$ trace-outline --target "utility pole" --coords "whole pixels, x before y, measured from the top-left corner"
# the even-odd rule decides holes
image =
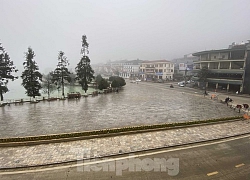
[[[187,72],[187,68],[186,66],[184,78],[185,83],[184,83],[186,87],[186,76]]]

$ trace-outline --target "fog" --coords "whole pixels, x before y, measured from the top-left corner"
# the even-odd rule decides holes
[[[8,52],[11,58],[21,71],[23,71],[22,63],[24,60],[24,52],[27,51],[28,47],[32,47],[36,54],[36,60],[42,72],[46,72],[55,68],[57,63],[57,56],[59,51],[64,51],[69,60],[71,69],[75,67],[80,58],[81,40],[81,35],[86,34],[89,45],[90,57],[92,64],[125,59],[130,60],[136,59],[149,60],[170,59],[182,57],[187,54],[203,50],[226,48],[233,42],[240,42],[250,40],[250,24],[248,20],[250,16],[250,0],[156,0],[152,1],[136,0],[128,0],[124,1],[114,0],[97,1],[89,0],[9,0],[0,0],[0,41]]]

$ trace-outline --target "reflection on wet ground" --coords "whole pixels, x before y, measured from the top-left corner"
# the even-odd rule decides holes
[[[104,94],[94,97],[82,98],[79,100],[71,100],[48,102],[42,102],[35,104],[24,103],[23,105],[13,105],[0,108],[0,137],[12,137],[36,135],[52,134],[61,133],[100,129],[138,125],[163,123],[183,121],[207,119],[239,115],[233,111],[228,111],[228,108],[214,101],[202,97],[180,92],[177,90],[164,89],[150,86],[143,84],[136,84],[128,83],[119,93]]]

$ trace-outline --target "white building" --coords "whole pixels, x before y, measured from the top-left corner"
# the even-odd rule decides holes
[[[142,60],[133,60],[125,62],[122,66],[122,70],[119,73],[119,75],[120,77],[132,79],[136,77],[139,77],[140,63],[141,65]]]
[[[173,80],[174,69],[174,65],[171,61],[163,60],[157,60],[153,61],[144,61],[141,63],[140,70],[140,78],[143,80],[149,81],[152,80],[152,81],[161,79],[162,80]]]

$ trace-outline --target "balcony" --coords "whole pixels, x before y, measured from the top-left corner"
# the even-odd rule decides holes
[[[212,78],[208,78],[208,82],[219,83],[224,84],[228,84],[241,85],[242,84],[242,80],[228,79],[222,79]]]
[[[233,74],[243,74],[244,73],[244,69],[209,69],[210,72],[213,73],[230,74],[228,73]],[[199,69],[195,69],[194,68],[193,73],[197,73],[201,70]]]
[[[209,60],[203,60],[197,59],[199,60],[194,60],[193,63],[195,64],[203,62],[205,63],[206,62],[223,62],[221,61],[226,62],[231,62],[229,61],[234,62],[243,62],[246,60],[244,59],[229,59],[217,58],[219,59]]]
[[[213,83],[228,84],[240,85],[242,84],[242,80],[236,79],[227,79],[213,78],[207,78],[207,81],[211,83],[211,82]],[[192,80],[197,81],[198,81],[199,78],[197,77],[193,77]]]
[[[155,72],[153,71],[145,71],[145,74],[155,74]]]
[[[228,74],[226,73],[235,74],[243,74],[244,72],[244,70],[242,69],[210,69],[208,70],[213,73],[217,73]]]
[[[145,67],[145,69],[155,69],[155,67]]]
[[[156,72],[155,75],[162,76],[163,74],[163,72]]]

